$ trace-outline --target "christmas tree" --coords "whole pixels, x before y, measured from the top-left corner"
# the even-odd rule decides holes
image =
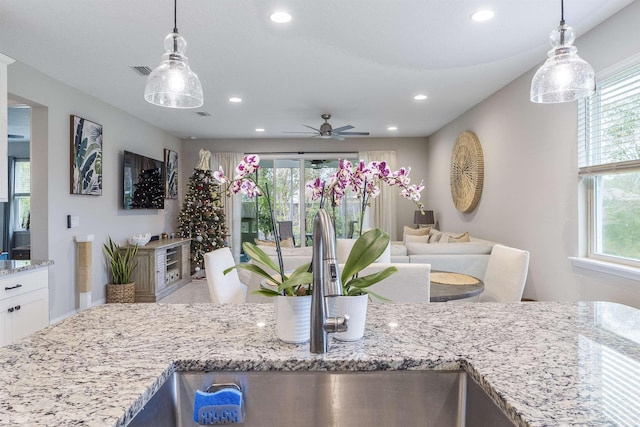
[[[164,209],[164,185],[162,181],[161,170],[157,168],[155,169],[144,169],[139,173],[138,181],[135,185],[136,188],[133,195],[132,202],[133,208]]]
[[[189,180],[188,190],[178,220],[178,226],[182,237],[191,238],[191,265],[193,270],[198,271],[204,266],[204,254],[213,250],[227,246],[226,242],[228,230],[225,224],[225,216],[219,186],[214,179],[210,170],[196,168]]]

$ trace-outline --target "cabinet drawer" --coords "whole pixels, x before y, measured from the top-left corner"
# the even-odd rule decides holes
[[[0,300],[19,295],[39,289],[48,287],[48,268],[37,268],[39,269],[30,270],[2,276],[0,276]]]

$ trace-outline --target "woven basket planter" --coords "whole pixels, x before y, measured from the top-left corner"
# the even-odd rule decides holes
[[[135,303],[135,282],[125,284],[106,284],[106,303]]]

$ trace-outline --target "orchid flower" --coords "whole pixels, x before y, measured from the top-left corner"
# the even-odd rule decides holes
[[[386,161],[373,161],[367,164],[362,159],[355,166],[347,160],[341,159],[335,173],[328,178],[325,188],[325,197],[331,201],[333,207],[340,206],[348,187],[361,199],[360,230],[362,230],[365,210],[370,204],[370,200],[377,197],[380,193],[380,182],[391,186],[399,187],[401,196],[413,202],[422,210],[424,205],[419,201],[424,187],[423,183],[416,185],[411,185],[409,175],[411,169],[403,167],[392,173]],[[307,192],[311,197],[312,202],[322,198],[322,184],[319,178],[306,184]]]
[[[229,196],[239,194],[243,194],[250,198],[262,195],[264,193],[252,176],[259,168],[260,159],[258,155],[246,155],[236,168],[236,173],[235,178],[231,179],[225,175],[221,165],[217,171],[213,173],[213,178],[222,184],[226,184],[224,191]]]

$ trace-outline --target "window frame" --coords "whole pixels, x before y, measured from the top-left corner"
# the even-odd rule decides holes
[[[598,180],[605,176],[623,172],[629,172],[640,173],[640,159],[623,162],[592,166],[580,165],[580,158],[578,167],[579,191],[583,197],[580,203],[584,210],[581,214],[579,219],[582,241],[580,247],[587,259],[581,258],[571,258],[578,266],[634,279],[640,279],[640,259],[604,254],[598,251],[597,246],[602,244],[602,240],[598,238],[598,233],[602,233],[597,217],[598,191],[599,185]],[[585,144],[581,136],[587,137],[586,123],[587,103],[591,101],[600,112],[602,108],[600,86],[598,86],[593,98],[579,101],[577,114],[578,130],[578,156],[580,157],[581,144]],[[640,67],[640,54],[628,59],[597,74],[596,78],[599,83],[617,76],[624,78],[633,68]],[[598,121],[590,130],[599,133],[600,131],[600,122]],[[589,260],[595,261],[587,267]],[[605,264],[611,266],[605,268]]]

